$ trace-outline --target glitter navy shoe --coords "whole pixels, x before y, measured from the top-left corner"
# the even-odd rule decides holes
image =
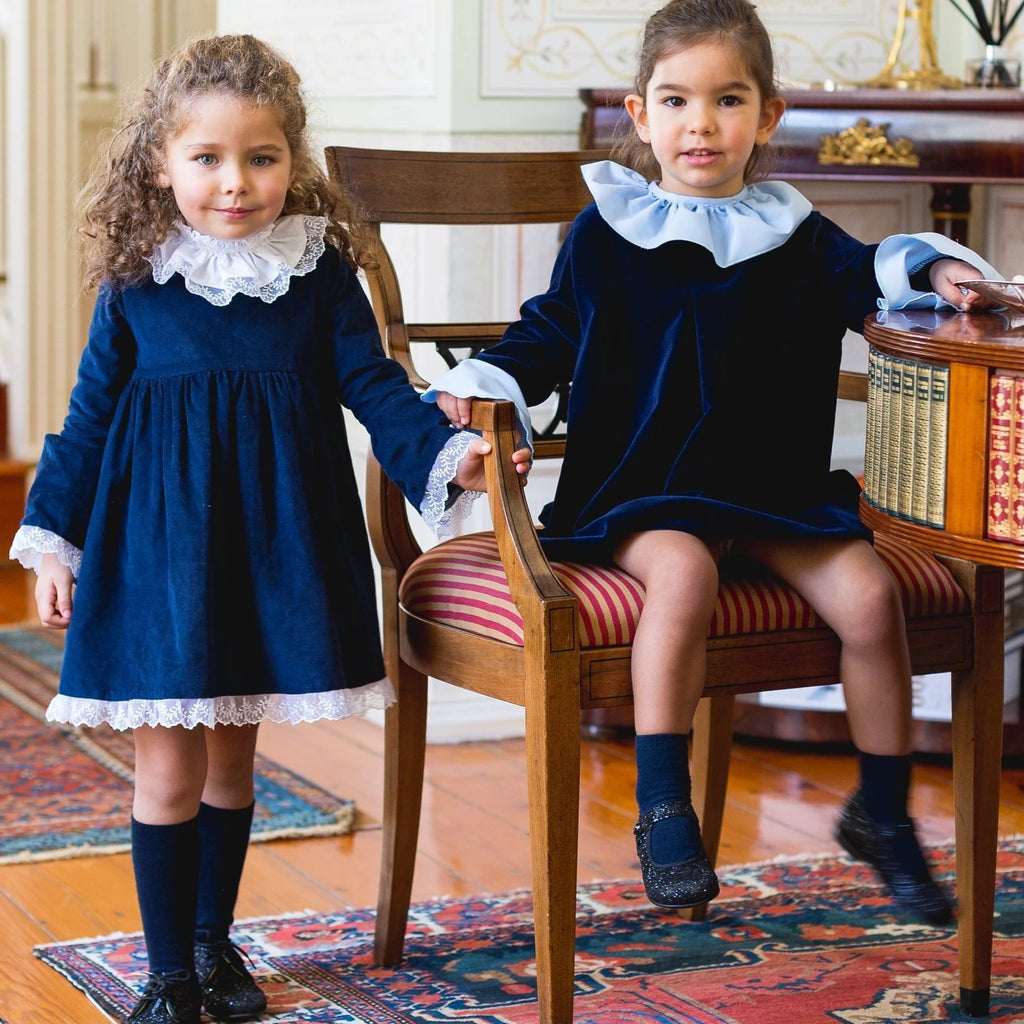
[[[944,926],[953,918],[951,901],[930,875],[926,861],[918,843],[912,821],[891,825],[880,825],[867,816],[859,793],[855,793],[845,804],[836,828],[835,837],[850,856],[867,863],[880,875],[895,902],[915,916],[931,924]]]
[[[125,1020],[127,1024],[200,1024],[201,1003],[200,990],[195,976],[186,971],[163,973],[151,973],[146,986],[136,1006]]]
[[[655,863],[651,853],[651,835],[655,824],[667,818],[678,817],[685,818],[699,837],[699,823],[690,801],[668,801],[656,805],[643,814],[634,827],[634,832],[645,890],[650,901],[655,905],[666,908],[686,908],[707,903],[719,894],[719,883],[712,866],[703,850],[697,855],[681,862],[665,864]]]
[[[205,1011],[213,1020],[234,1022],[251,1020],[257,1017],[266,1009],[267,999],[249,974],[238,948],[229,940],[221,940],[211,943],[196,943],[194,954],[197,974],[202,991],[202,1004]]]

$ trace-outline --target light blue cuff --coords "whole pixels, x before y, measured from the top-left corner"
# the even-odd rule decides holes
[[[469,357],[437,378],[421,396],[422,401],[435,402],[439,391],[447,392],[459,398],[477,398],[512,401],[516,406],[521,443],[532,448],[529,410],[519,386],[513,377],[505,371],[489,363]]]
[[[936,293],[917,291],[910,286],[909,278],[915,269],[939,256],[960,260],[975,267],[983,279],[1001,281],[1005,279],[994,268],[972,250],[939,233],[925,232],[916,234],[901,234],[889,236],[880,243],[876,252],[875,263],[876,278],[882,293],[877,305],[883,310],[918,309],[956,309]]]

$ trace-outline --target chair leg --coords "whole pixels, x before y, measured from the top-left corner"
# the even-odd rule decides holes
[[[392,679],[396,686],[398,701],[386,711],[383,815],[381,865],[375,928],[374,963],[389,967],[398,964],[402,957],[410,903],[418,836],[424,773],[427,706],[427,678],[406,665],[399,663],[396,671],[392,668]]]
[[[705,850],[712,864],[716,864],[724,813],[724,808],[732,744],[735,697],[730,694],[706,697],[699,701],[693,724],[691,761],[692,765],[692,802],[701,825],[701,832]],[[693,921],[703,920],[707,912],[707,903],[683,912]]]
[[[549,701],[528,701],[526,719],[526,751],[528,779],[539,1024],[571,1024],[573,1017],[578,842],[580,745],[578,688],[566,685],[562,694],[549,694]]]
[[[1001,578],[999,573],[997,601],[993,595],[978,594],[977,606],[974,668],[970,671],[952,673],[952,736],[960,964],[960,995],[962,1011],[970,1016],[985,1016],[989,1013],[1002,739],[1004,647]]]

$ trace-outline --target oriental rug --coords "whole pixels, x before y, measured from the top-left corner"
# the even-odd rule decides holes
[[[637,880],[587,884],[578,890],[575,1024],[928,1024],[967,1020],[960,1011],[956,932],[902,921],[868,869],[842,856],[789,859],[721,869],[722,893],[701,923],[650,906]],[[373,914],[369,910],[296,914],[238,922],[234,938],[247,950],[270,1001],[264,1024],[534,1024],[538,1020],[530,898],[524,891],[509,894],[430,901],[413,906],[404,962],[397,969],[372,966]],[[116,935],[37,947],[35,954],[66,976],[107,1013],[129,1009],[145,975],[144,949],[139,935]],[[1024,838],[1000,843],[991,1024],[1020,1024],[1024,1019]],[[950,848],[934,850],[940,876],[948,882],[955,868]]]
[[[131,734],[104,727],[81,729],[45,722],[45,709],[57,687],[63,648],[63,634],[39,629],[0,629],[0,864],[119,852],[129,849],[134,754]],[[258,753],[256,763],[256,801],[252,841],[320,835],[339,835],[351,831],[355,810],[353,801],[336,796]]]

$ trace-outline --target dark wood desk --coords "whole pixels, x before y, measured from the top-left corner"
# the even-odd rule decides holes
[[[794,90],[783,93],[788,107],[774,140],[777,155],[775,175],[791,180],[904,181],[931,184],[934,229],[966,244],[971,184],[1024,183],[1024,92],[1017,90],[983,89],[924,91],[885,89],[833,90]],[[608,148],[628,122],[622,104],[626,90],[580,90],[583,107],[579,140],[582,148]]]

